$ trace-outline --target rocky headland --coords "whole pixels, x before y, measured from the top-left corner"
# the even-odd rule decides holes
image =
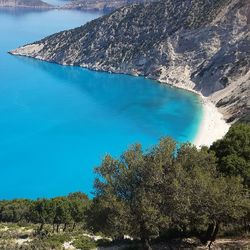
[[[47,3],[40,0],[0,0],[0,7],[17,8],[52,8],[53,6]]]
[[[121,8],[107,15],[90,22],[83,26],[55,34],[33,43],[21,47],[10,52],[11,54],[31,57],[42,60],[65,65],[75,65],[95,70],[144,76],[165,83],[178,87],[198,92],[208,100],[214,103],[223,115],[227,122],[234,122],[240,119],[249,121],[250,109],[250,2],[246,0],[163,0],[156,2],[130,5]]]

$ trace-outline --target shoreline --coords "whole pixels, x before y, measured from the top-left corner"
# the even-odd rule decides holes
[[[195,90],[191,87],[193,84],[190,79],[184,79],[190,84],[186,86],[183,84],[173,83],[175,84],[169,84],[168,81],[160,79],[155,79],[163,84],[166,84],[170,86],[188,91],[197,94],[201,98],[202,110],[202,116],[195,136],[192,142],[195,146],[199,148],[203,146],[211,146],[213,142],[217,140],[222,139],[228,131],[230,127],[230,124],[226,122],[223,115],[209,98],[204,96],[199,92]]]
[[[223,115],[209,99],[205,97],[200,94],[200,95],[202,99],[203,112],[200,124],[196,135],[192,143],[199,148],[203,146],[211,146],[213,142],[214,142],[219,139],[222,139],[224,136],[228,131],[230,127],[230,124],[226,123],[226,122],[223,117]]]

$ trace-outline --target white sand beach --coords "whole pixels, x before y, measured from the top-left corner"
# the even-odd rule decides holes
[[[186,68],[175,68],[171,72],[171,78],[169,81],[169,73],[167,77],[164,67],[162,70],[162,74],[158,80],[159,82],[167,84],[171,86],[193,92],[200,96],[202,101],[203,109],[203,115],[197,135],[192,143],[197,147],[206,146],[210,146],[215,141],[222,138],[227,132],[229,130],[230,124],[226,123],[225,119],[223,118],[223,114],[219,112],[219,111],[209,98],[211,97],[205,97],[199,92],[194,89],[195,85],[190,79],[189,74],[183,74],[186,70]]]
[[[195,140],[192,142],[198,147],[205,146],[209,146],[215,141],[222,138],[227,132],[230,126],[223,118],[223,116],[209,99],[208,99],[204,97],[202,98],[203,102],[203,115],[199,130],[197,133]]]

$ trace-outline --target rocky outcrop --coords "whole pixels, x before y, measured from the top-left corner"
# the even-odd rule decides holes
[[[0,7],[8,7],[15,8],[19,7],[26,8],[52,8],[52,5],[50,5],[40,0],[0,0]]]
[[[108,15],[92,21],[81,27],[55,34],[32,44],[21,47],[10,52],[13,54],[27,56],[56,63],[67,65],[77,65],[91,69],[145,76],[154,79],[179,87],[197,91],[214,102],[224,115],[227,120],[231,122],[249,115],[250,111],[250,19],[250,2],[245,0],[162,0],[157,2],[127,6],[119,9]]]
[[[71,0],[70,2],[63,6],[63,8],[70,9],[78,9],[90,11],[94,11],[109,12],[124,6],[131,4],[150,2],[155,1],[153,0]]]

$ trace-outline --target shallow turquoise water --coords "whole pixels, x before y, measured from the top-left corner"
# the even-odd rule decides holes
[[[196,134],[202,112],[202,108],[197,96],[188,92],[171,88],[143,78],[95,72],[75,67],[67,67],[39,61],[27,58],[11,56],[5,52],[20,45],[36,40],[54,32],[68,28],[78,26],[99,15],[74,11],[42,11],[0,10],[0,17],[0,173],[0,199],[6,198],[25,197],[33,198],[63,195],[73,191],[83,191],[90,194],[94,177],[92,169],[99,164],[104,154],[108,152],[117,157],[130,143],[141,142],[146,148],[156,143],[159,138],[165,135],[169,135],[180,141],[192,140]]]

